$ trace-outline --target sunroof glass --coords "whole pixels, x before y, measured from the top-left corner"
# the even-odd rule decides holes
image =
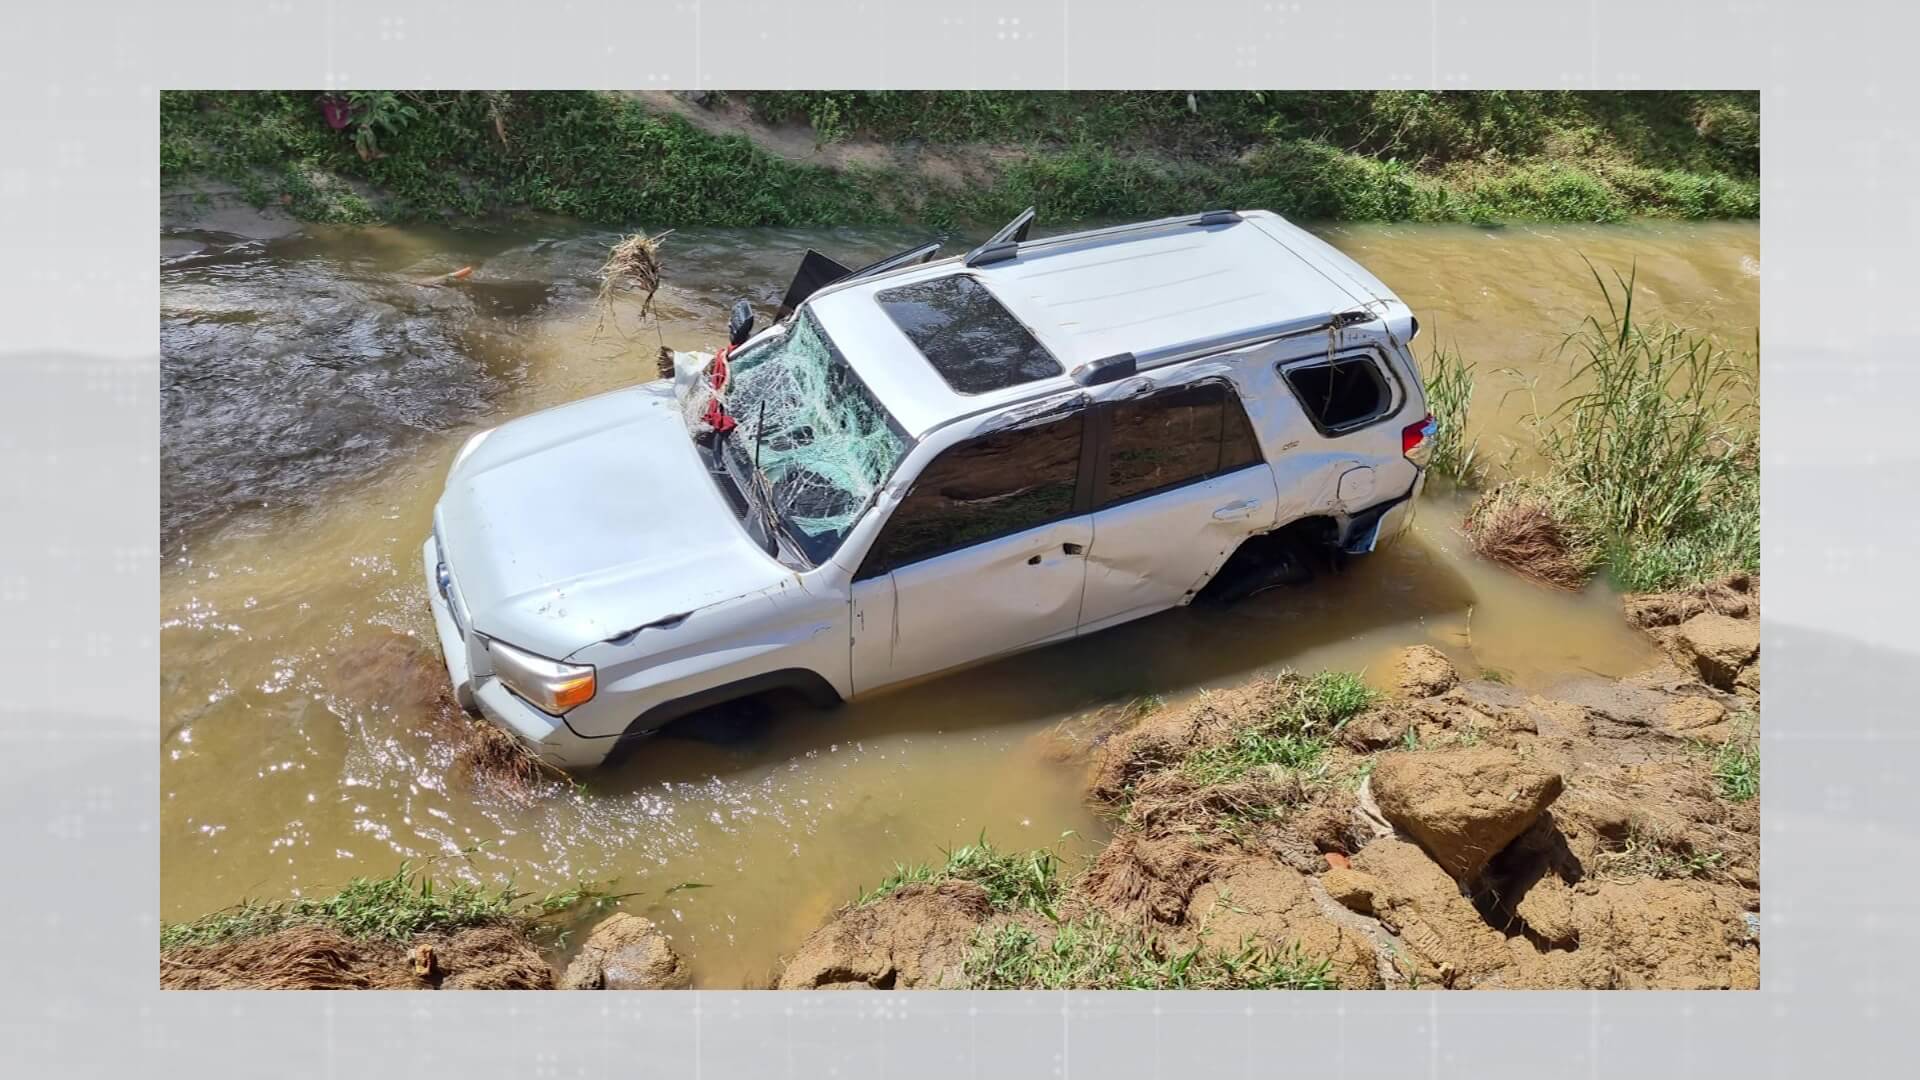
[[[876,297],[881,306],[955,392],[977,394],[1060,375],[1064,368],[976,279],[962,273],[881,291]]]

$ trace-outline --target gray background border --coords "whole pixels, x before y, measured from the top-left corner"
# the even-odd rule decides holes
[[[1915,1006],[1916,900],[1920,891],[1909,679],[1918,673],[1914,404],[1920,385],[1909,261],[1920,235],[1910,9],[1857,3],[1485,0],[906,3],[859,0],[495,3],[467,0],[178,0],[162,5],[14,4],[0,33],[0,312],[0,801],[1,1056],[14,1075],[586,1076],[1105,1075],[1802,1075],[1894,1072]],[[932,87],[1758,87],[1764,92],[1765,738],[1764,990],[1750,994],[988,994],[368,995],[162,994],[154,989],[157,765],[157,88],[412,85],[510,87],[591,85],[651,88],[795,86]]]

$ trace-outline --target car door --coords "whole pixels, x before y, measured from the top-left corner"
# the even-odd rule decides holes
[[[1092,526],[1081,479],[1086,417],[1083,409],[1035,423],[977,436],[951,446],[923,470],[880,531],[851,587],[853,674],[855,694],[1072,635],[1078,626]]]
[[[1102,404],[1098,418],[1100,451],[1095,455],[1093,542],[1087,561],[1087,585],[1082,607],[1081,632],[1091,632],[1190,600],[1246,536],[1273,527],[1277,500],[1273,475],[1259,452],[1254,432],[1230,382],[1211,379]]]

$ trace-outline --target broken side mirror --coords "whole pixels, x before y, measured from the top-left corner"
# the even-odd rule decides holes
[[[755,321],[755,316],[750,302],[744,298],[736,301],[732,309],[729,322],[729,340],[731,345],[738,346],[745,342],[751,335]]]

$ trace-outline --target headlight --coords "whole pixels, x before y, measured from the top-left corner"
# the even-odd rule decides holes
[[[458,470],[461,465],[495,429],[490,428],[481,431],[470,437],[462,446],[455,456],[449,469],[450,474]]]
[[[591,666],[566,664],[542,657],[490,640],[487,644],[493,671],[509,689],[532,705],[552,715],[558,715],[593,698],[596,692],[595,669]]]

